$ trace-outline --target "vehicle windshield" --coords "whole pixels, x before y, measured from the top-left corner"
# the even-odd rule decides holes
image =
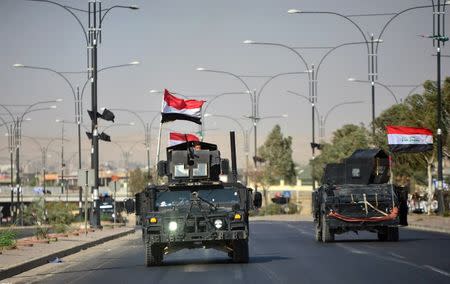
[[[230,205],[234,204],[239,203],[239,195],[237,189],[229,187],[224,188],[204,189],[197,190],[199,197],[205,200],[220,206],[226,205]],[[175,190],[173,191],[162,191],[157,193],[156,203],[156,207],[161,208],[168,207],[189,206],[191,198],[191,191],[187,190]]]

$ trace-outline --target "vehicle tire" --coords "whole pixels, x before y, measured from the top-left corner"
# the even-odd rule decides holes
[[[322,240],[321,220],[319,219],[315,226],[315,239],[317,242],[321,242]]]
[[[323,242],[325,243],[334,241],[334,234],[329,227],[326,221],[326,217],[325,214],[323,214],[321,220],[322,241]]]
[[[387,235],[388,241],[395,242],[399,241],[399,231],[398,227],[388,227],[387,231]]]
[[[249,253],[248,240],[244,240],[240,239],[242,240],[234,240],[233,243],[233,251],[232,256],[233,262],[238,263],[248,263],[249,261]]]
[[[379,241],[383,241],[383,242],[388,240],[388,227],[383,227],[378,230],[377,235]]]
[[[152,266],[157,266],[162,264],[163,258],[163,251],[161,246],[159,245],[154,245],[156,244],[151,245],[147,240],[144,244],[145,248],[145,266],[149,267]]]

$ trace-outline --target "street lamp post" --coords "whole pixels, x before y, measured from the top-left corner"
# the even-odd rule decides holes
[[[44,146],[42,146],[42,144],[38,142],[38,140],[32,137],[28,136],[22,136],[29,139],[37,145],[40,150],[41,154],[42,172],[42,179],[43,195],[44,211],[44,215],[45,213],[46,215],[45,210],[46,198],[45,200],[46,193],[46,174],[47,156],[48,150],[50,146],[54,141],[58,140],[58,138],[51,138],[48,143]]]
[[[14,122],[12,121],[6,122],[0,115],[0,120],[4,123],[2,124],[6,129],[6,134],[8,137],[8,147],[10,154],[10,186],[11,196],[10,213],[11,221],[14,222],[14,217],[16,216],[13,216],[14,210],[14,192],[13,188],[14,180],[13,181],[14,175],[13,162],[14,144],[15,144],[13,132],[13,126]]]
[[[122,8],[135,10],[139,8],[135,5],[129,6],[115,5],[111,7],[102,9],[101,1],[89,1],[87,10],[78,9],[60,4],[49,0],[32,0],[32,1],[49,3],[59,6],[71,14],[76,20],[81,27],[86,41],[87,50],[88,72],[89,70],[88,78],[90,78],[91,84],[91,108],[92,113],[91,130],[92,135],[91,166],[94,170],[94,184],[92,192],[93,192],[94,202],[93,218],[91,222],[94,227],[101,227],[100,220],[100,205],[98,201],[99,181],[99,141],[97,125],[97,86],[98,88],[97,75],[98,71],[97,64],[97,49],[98,43],[101,43],[102,38],[101,34],[102,30],[102,24],[107,14],[114,8]],[[73,10],[88,13],[88,33],[80,20]]]
[[[54,69],[46,67],[33,66],[17,63],[12,66],[18,68],[23,68],[37,70],[41,70],[51,72],[61,77],[66,83],[69,87],[72,93],[74,99],[75,117],[75,123],[77,124],[78,146],[78,169],[80,170],[82,165],[81,152],[81,123],[83,123],[83,99],[85,88],[90,79],[88,78],[85,82],[83,86],[81,94],[78,85],[76,88],[76,92],[73,84],[64,73],[87,73],[86,71],[74,72],[64,72],[58,71]],[[138,61],[133,61],[126,64],[114,65],[105,67],[98,70],[98,73],[105,70],[116,68],[134,66],[141,63]],[[79,211],[80,217],[82,214],[82,194],[83,188],[79,186]]]
[[[195,70],[199,71],[217,73],[228,75],[233,77],[239,80],[244,86],[247,92],[250,96],[251,104],[251,114],[248,118],[252,120],[253,124],[254,138],[254,164],[255,170],[257,167],[257,126],[259,119],[259,100],[262,92],[269,82],[276,78],[284,75],[301,74],[309,74],[309,71],[297,72],[290,72],[282,73],[270,76],[257,76],[260,77],[269,77],[262,85],[258,92],[255,90],[251,91],[248,85],[243,78],[248,76],[241,75],[237,75],[233,73],[225,71],[207,69],[200,67]],[[255,190],[257,190],[257,186],[255,182]]]
[[[20,173],[20,155],[21,137],[22,133],[21,126],[24,120],[26,114],[33,112],[52,109],[57,108],[54,105],[49,107],[39,108],[34,108],[34,107],[42,104],[46,104],[56,102],[62,102],[61,98],[56,100],[46,101],[40,101],[27,106],[27,107],[23,113],[15,117],[9,108],[4,104],[0,104],[1,107],[7,111],[11,118],[13,122],[14,126],[13,130],[14,134],[15,147],[16,157],[16,180],[17,198],[17,202],[18,206],[16,206],[15,211],[16,211],[15,215],[18,216],[18,212],[20,212],[19,220],[22,226],[23,224],[23,208],[22,210],[23,205],[20,199],[21,184]],[[19,211],[17,207],[20,207]]]
[[[249,136],[248,138],[249,133],[239,121],[235,118],[231,116],[226,115],[222,115],[206,113],[205,112],[204,117],[215,117],[226,118],[231,120],[235,122],[240,128],[241,129],[244,141],[244,151],[246,159],[246,166],[245,183],[247,186],[248,182],[249,162]]]
[[[145,122],[141,115],[139,115],[137,111],[132,110],[123,108],[113,108],[110,110],[127,112],[135,116],[141,124],[143,128],[144,132],[144,144],[146,149],[147,163],[147,175],[150,182],[151,178],[150,159],[150,142],[151,126],[157,117],[161,114],[157,111],[149,111],[152,112],[157,112],[157,115],[154,116],[150,123],[150,124]]]

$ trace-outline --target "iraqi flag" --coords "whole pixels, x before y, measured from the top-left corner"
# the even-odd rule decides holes
[[[420,128],[400,126],[386,126],[389,147],[391,152],[422,152],[429,151],[433,150],[433,134],[431,130],[424,128]]]
[[[201,109],[204,101],[200,100],[186,100],[178,98],[174,96],[165,88],[162,108],[161,119],[161,123],[169,122],[176,120],[186,120],[201,124]]]
[[[198,137],[196,135],[190,134],[185,134],[173,132],[171,132],[169,138],[169,146],[174,146],[183,143],[193,141],[200,141]]]

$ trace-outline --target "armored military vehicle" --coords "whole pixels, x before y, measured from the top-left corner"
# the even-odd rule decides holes
[[[136,214],[140,216],[145,250],[145,266],[161,265],[164,255],[183,249],[204,248],[212,248],[226,252],[236,263],[245,263],[249,261],[249,249],[248,245],[249,231],[248,213],[251,208],[261,206],[262,197],[259,192],[252,193],[252,190],[237,182],[236,153],[234,139],[234,132],[231,133],[232,173],[229,175],[229,161],[220,157],[220,153],[216,145],[202,142],[189,142],[180,144],[167,148],[167,161],[159,161],[158,166],[158,176],[167,176],[168,182],[163,185],[150,185],[142,192],[136,195]],[[228,181],[221,181],[220,177],[230,175]]]
[[[339,164],[327,164],[321,186],[312,194],[313,206],[313,215],[316,226],[316,240],[324,242],[334,241],[334,235],[352,231],[356,232],[363,230],[377,233],[378,239],[382,241],[399,241],[399,232],[398,228],[399,222],[398,199],[393,185],[389,183],[390,170],[388,155],[381,149],[358,149],[352,155]]]

